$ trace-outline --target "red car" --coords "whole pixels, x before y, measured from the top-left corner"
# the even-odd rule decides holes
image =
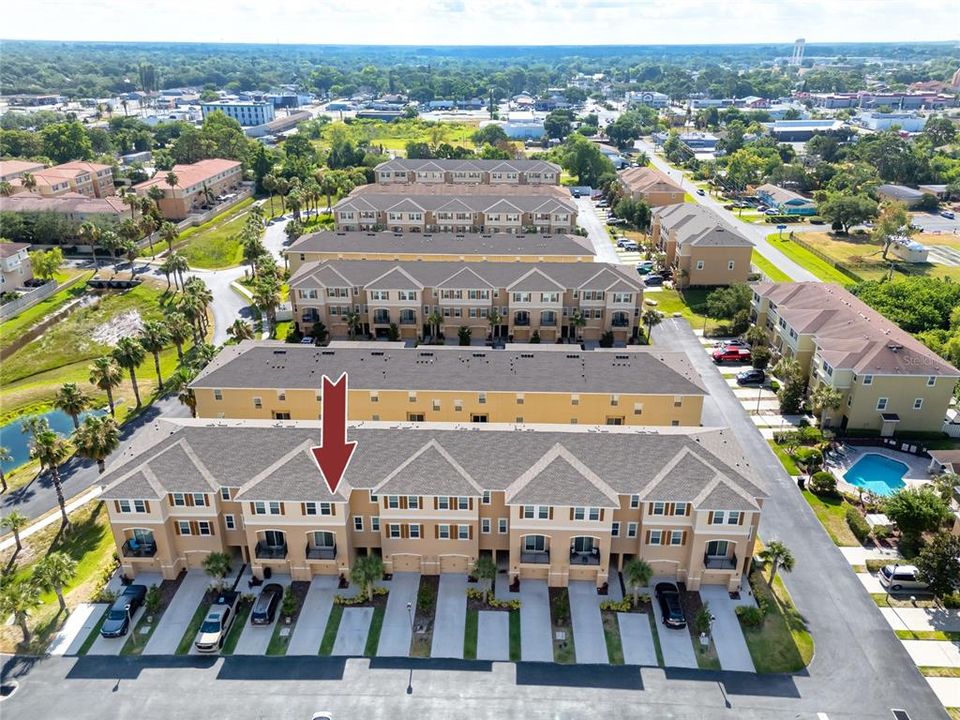
[[[727,346],[713,350],[712,357],[715,363],[719,364],[725,362],[748,362],[751,358],[751,352],[749,349],[735,346]]]

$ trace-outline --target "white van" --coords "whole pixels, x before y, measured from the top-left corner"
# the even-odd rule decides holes
[[[882,586],[892,592],[920,590],[927,590],[928,584],[922,581],[918,577],[918,571],[916,567],[911,565],[887,565],[882,568],[878,574],[878,578]]]

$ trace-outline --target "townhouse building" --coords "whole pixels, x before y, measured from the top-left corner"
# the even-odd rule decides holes
[[[624,195],[635,200],[642,200],[652,207],[656,207],[675,204],[684,202],[684,190],[664,173],[654,167],[638,167],[623,170],[618,174],[619,182]]]
[[[349,374],[348,415],[351,420],[482,423],[689,426],[700,425],[705,391],[686,354],[649,347],[585,351],[565,345],[508,346],[504,349],[438,346],[406,347],[404,343],[334,341],[327,348],[251,341],[225,348],[191,383],[197,418],[315,420],[322,415],[321,378]]]
[[[79,223],[89,220],[101,223],[117,223],[127,209],[119,197],[91,198],[75,193],[69,193],[56,197],[46,197],[32,192],[21,192],[8,197],[0,197],[0,211],[31,215],[43,213],[55,213],[63,216],[68,220]]]
[[[11,242],[2,242],[0,246],[0,288],[4,292],[13,291],[33,279],[32,267],[28,252],[31,246],[29,243]]]
[[[565,339],[599,340],[608,331],[615,342],[625,343],[636,336],[642,310],[643,282],[628,267],[602,263],[446,262],[339,260],[303,264],[291,277],[289,283],[294,322],[300,331],[309,335],[314,323],[322,321],[333,339],[358,336],[388,338],[394,330],[401,340],[434,337],[456,338],[460,328],[468,327],[474,340],[492,339],[525,342],[539,338],[543,343]]]
[[[182,220],[205,205],[211,204],[218,195],[238,189],[243,179],[241,162],[223,159],[205,159],[192,164],[178,164],[171,169],[176,178],[176,183],[172,187],[167,181],[169,174],[161,172],[150,179],[134,186],[132,190],[141,196],[147,196],[152,187],[159,188],[163,194],[158,203],[160,211],[165,218],[172,220]]]
[[[406,234],[387,232],[347,231],[322,231],[303,235],[284,251],[291,274],[295,273],[303,264],[334,260],[368,260],[401,261],[567,263],[578,262],[592,263],[595,259],[595,252],[589,239],[576,235],[552,235],[499,233],[483,234],[425,233]]]
[[[378,164],[375,169],[375,179],[378,184],[409,184],[413,183],[438,184],[529,185],[559,185],[561,169],[557,164],[539,160],[427,159],[413,159],[398,158]]]
[[[412,183],[408,184],[375,184],[358,187],[334,206],[333,211],[337,231],[388,230],[401,233],[447,232],[460,233],[535,233],[558,234],[573,233],[576,227],[577,207],[569,192],[557,186],[545,185],[473,185]]]
[[[15,193],[32,192],[43,197],[59,197],[70,193],[83,195],[92,198],[102,198],[114,195],[114,180],[111,166],[83,161],[75,161],[49,167],[30,161],[9,160],[0,162],[0,180],[10,182]],[[24,187],[24,176],[30,174],[35,182],[35,186],[31,191]]]
[[[254,575],[262,578],[266,569],[303,581],[322,574],[347,576],[357,556],[379,554],[387,572],[466,573],[481,554],[492,557],[511,580],[546,579],[551,586],[564,586],[571,580],[593,581],[599,589],[633,556],[646,560],[657,575],[673,577],[694,591],[707,584],[736,590],[750,565],[765,494],[729,431],[721,429],[657,429],[538,426],[521,433],[510,427],[365,423],[348,427],[348,438],[359,443],[351,463],[335,492],[330,492],[309,450],[320,440],[317,421],[277,425],[261,421],[180,420],[160,420],[150,441],[127,450],[104,476],[104,497],[123,574],[130,578],[148,570],[172,579],[184,569],[200,567],[209,552],[229,552],[249,564]]]
[[[0,160],[0,181],[10,182],[17,178],[21,178],[26,173],[32,173],[44,169],[45,166],[41,163],[16,159],[10,160]]]
[[[680,203],[656,208],[652,211],[651,236],[653,241],[666,255],[666,265],[674,269],[674,280],[678,287],[699,286],[715,286],[746,282],[751,271],[753,245],[747,238],[709,209],[694,203]]]
[[[960,372],[931,350],[840,286],[815,282],[779,283],[760,282],[754,285],[751,315],[757,324],[768,329],[775,355],[797,359],[808,378],[808,389],[812,392],[821,383],[840,391],[842,398],[840,408],[825,412],[823,425],[844,431],[876,431],[885,437],[900,431],[937,433],[942,427]]]

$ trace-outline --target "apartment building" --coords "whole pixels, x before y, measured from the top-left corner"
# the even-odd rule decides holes
[[[388,338],[394,324],[401,339],[415,339],[440,335],[453,339],[462,326],[470,329],[473,340],[481,341],[487,337],[526,343],[538,336],[543,343],[564,339],[600,340],[604,333],[611,332],[615,342],[625,343],[636,336],[642,310],[643,282],[629,268],[620,265],[595,263],[397,262],[366,260],[341,260],[304,264],[289,280],[294,323],[307,335],[315,322],[323,322],[332,338],[345,338],[354,335]],[[349,322],[352,318],[355,330],[350,332]]]
[[[25,174],[43,170],[45,166],[41,163],[13,159],[15,160],[0,160],[0,181],[7,182],[11,182],[15,179],[20,178]]]
[[[222,112],[228,117],[235,120],[243,127],[262,125],[275,120],[275,108],[273,102],[263,102],[253,101],[249,102],[231,101],[217,101],[213,102],[200,103],[200,108],[204,119],[214,112]]]
[[[495,233],[489,234],[417,233],[322,231],[301,236],[284,251],[292,274],[304,264],[333,260],[380,260],[384,261],[503,262],[548,263],[594,262],[595,252],[589,239],[576,235],[555,235]]]
[[[225,349],[191,382],[198,418],[314,420],[322,415],[321,377],[337,378],[344,372],[349,373],[349,419],[382,421],[674,426],[699,426],[705,392],[686,354],[649,347],[585,351],[566,345],[508,346],[504,349],[440,346],[407,347],[402,343],[336,341],[322,348],[273,342],[248,341]]]
[[[753,245],[748,239],[709,209],[694,203],[681,203],[653,209],[651,234],[653,242],[666,254],[666,264],[674,269],[674,279],[678,287],[699,286],[718,286],[746,282],[751,270]]]
[[[619,182],[625,197],[645,201],[649,206],[654,207],[683,203],[685,193],[683,189],[663,172],[653,167],[639,167],[622,170],[618,175]]]
[[[118,222],[127,209],[119,197],[91,198],[77,194],[71,193],[57,197],[46,197],[32,192],[21,192],[8,197],[0,197],[0,211],[27,214],[54,213],[62,215],[68,220],[79,223],[89,220],[101,223]]]
[[[115,188],[112,166],[84,161],[74,161],[55,166],[44,171],[44,173],[53,173],[68,179],[74,191],[89,197],[103,198],[115,195]]]
[[[31,192],[42,197],[58,197],[70,194],[78,194],[93,198],[101,198],[114,195],[114,184],[111,166],[80,161],[65,163],[47,168],[40,163],[13,160],[0,162],[0,179],[11,183],[14,193],[24,193]],[[28,190],[24,185],[24,178],[27,174],[34,180],[34,187]]]
[[[2,242],[0,246],[0,291],[5,292],[12,291],[23,286],[34,277],[28,252],[31,246],[29,243],[9,242]]]
[[[412,183],[403,185],[377,184],[360,186],[333,207],[337,231],[388,230],[401,233],[432,232],[477,233],[532,233],[563,234],[572,232],[576,229],[577,207],[569,192],[557,186],[543,185],[473,185]]]
[[[380,184],[408,184],[412,183],[441,184],[524,185],[559,185],[561,169],[558,165],[541,160],[423,159],[410,159],[398,158],[377,165],[375,169],[376,182]]]
[[[416,571],[429,574],[466,572],[481,554],[491,556],[512,580],[546,579],[551,586],[564,586],[571,580],[591,581],[602,588],[630,557],[644,558],[659,576],[673,577],[694,591],[707,584],[736,590],[750,565],[765,494],[730,432],[722,429],[661,428],[657,429],[539,426],[518,433],[512,426],[484,425],[469,426],[365,423],[349,426],[348,437],[359,445],[336,493],[330,493],[309,450],[319,441],[319,422],[295,422],[279,427],[267,421],[180,420],[160,420],[151,440],[127,450],[103,477],[105,501],[123,573],[130,578],[148,570],[172,579],[184,569],[200,567],[208,553],[221,550],[240,556],[258,578],[268,569],[303,581],[320,574],[346,575],[359,554],[381,555],[387,572]]]
[[[243,179],[241,162],[223,159],[207,159],[191,164],[178,164],[173,167],[172,172],[178,178],[174,187],[167,183],[168,173],[160,172],[151,179],[136,185],[132,188],[138,195],[146,196],[151,188],[156,187],[163,191],[163,196],[158,203],[160,211],[165,218],[172,220],[181,220],[204,205],[211,204],[218,195],[237,189]]]
[[[773,347],[777,354],[796,359],[808,376],[810,392],[822,383],[840,391],[843,397],[840,408],[826,412],[824,426],[852,431],[869,430],[888,437],[899,431],[936,432],[941,429],[960,371],[840,286],[815,282],[781,283],[762,282],[755,285],[751,313],[756,323],[769,329]]]

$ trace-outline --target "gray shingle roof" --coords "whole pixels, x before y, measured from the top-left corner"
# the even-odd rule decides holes
[[[265,501],[283,499],[344,502],[348,498],[349,486],[338,487],[337,493],[330,493],[328,488],[309,449],[317,443],[311,439],[307,438],[284,456],[245,483],[236,497],[240,500],[261,500]]]
[[[377,494],[400,495],[409,494],[463,496],[479,496],[483,493],[480,485],[465,471],[435,439],[431,439],[428,443],[387,476],[376,488]]]
[[[581,461],[576,458],[562,445],[557,443],[529,469],[508,487],[504,497],[508,505],[540,504],[568,506],[617,508],[620,504],[617,494]]]
[[[534,172],[553,171],[559,175],[561,170],[559,166],[545,161],[524,159],[507,161],[483,159],[412,159],[399,158],[381,163],[375,167],[376,171],[386,170],[397,171],[435,170],[454,171],[487,171],[494,170],[503,171],[514,170],[520,172]]]
[[[433,346],[416,348],[361,347],[347,341],[331,343],[327,349],[273,342],[247,341],[224,349],[198,376],[190,386],[197,388],[320,388],[322,375],[338,377],[341,372],[349,372],[351,389],[389,390],[439,390],[471,392],[539,392],[704,395],[698,376],[685,353],[660,351],[657,347],[587,351],[526,348],[522,350]]]
[[[653,209],[653,215],[660,220],[662,231],[676,231],[677,245],[718,246],[749,246],[753,244],[747,238],[711,210],[696,203],[678,203]]]
[[[533,185],[415,184],[376,184],[360,186],[334,206],[334,210],[350,209],[387,211],[402,202],[413,201],[418,208],[427,211],[436,211],[454,199],[473,211],[482,212],[506,200],[518,210],[505,209],[501,211],[550,212],[564,211],[576,214],[577,206],[568,190],[552,185]]]

